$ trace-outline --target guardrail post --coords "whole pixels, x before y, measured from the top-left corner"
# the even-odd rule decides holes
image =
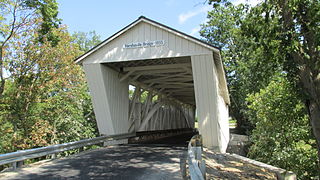
[[[18,168],[22,167],[22,166],[24,162],[25,161],[16,161],[18,162],[14,162],[12,163],[12,167],[14,170]]]
[[[79,150],[79,152],[83,152],[84,151],[84,147],[80,147]]]
[[[193,149],[195,156],[196,159],[201,161],[202,159],[202,154],[201,147],[193,147]]]
[[[194,150],[195,158],[198,161],[198,165],[201,172],[205,180],[206,178],[206,165],[204,160],[202,160],[202,138],[200,135],[196,137],[195,144]]]
[[[202,147],[200,146],[196,146],[198,147],[192,147],[193,151],[195,155],[195,159],[198,161],[198,165],[201,172],[205,180],[206,178],[206,165],[204,160],[202,160]]]
[[[58,153],[55,153],[51,155],[51,159],[53,159],[57,158]]]
[[[17,169],[17,162],[13,162],[12,165],[12,167],[14,170]]]
[[[204,160],[201,160],[199,163],[199,167],[204,179],[206,179],[206,165]]]
[[[188,155],[189,169],[191,180],[205,180],[206,178],[206,167],[205,162],[206,161],[202,160],[202,139],[200,135],[196,135],[191,138],[191,139],[188,146]]]

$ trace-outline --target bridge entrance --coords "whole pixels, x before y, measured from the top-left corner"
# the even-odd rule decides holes
[[[147,18],[141,17],[77,59],[76,62],[82,64],[84,68],[93,102],[99,130],[101,134],[109,135],[122,133],[189,128],[194,128],[196,116],[199,124],[199,131],[202,135],[204,145],[220,152],[225,152],[229,140],[228,109],[229,100],[225,76],[218,49],[195,38]],[[129,85],[135,88],[129,100]]]
[[[128,131],[133,132],[163,130],[173,129],[194,128],[195,114],[195,100],[194,89],[190,57],[178,57],[176,58],[165,58],[135,61],[117,62],[105,63],[106,66],[118,72],[120,76],[120,82],[123,81],[128,80],[134,89],[129,102],[129,125]]]

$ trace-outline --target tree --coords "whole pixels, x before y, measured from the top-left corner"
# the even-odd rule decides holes
[[[55,0],[20,1],[0,0],[0,10],[4,12],[2,18],[0,18],[2,34],[1,59],[1,73],[0,84],[2,83],[0,95],[0,143],[0,153],[6,153],[18,150],[45,146],[53,144],[75,141],[85,138],[94,137],[98,135],[97,127],[93,110],[91,100],[81,67],[74,63],[74,59],[79,56],[83,52],[68,33],[66,28],[60,25],[59,19],[57,19],[57,8]]]
[[[210,0],[215,8],[209,16],[210,20],[209,23],[203,26],[203,35],[210,41],[221,40],[222,44],[227,43],[227,47],[222,47],[230,88],[232,104],[238,103],[239,108],[237,109],[245,119],[250,120],[253,126],[253,136],[257,136],[261,122],[256,120],[262,117],[259,110],[247,104],[246,97],[258,92],[265,95],[270,93],[264,93],[276,87],[272,83],[277,76],[286,74],[286,78],[290,83],[290,88],[283,89],[279,88],[283,94],[281,97],[276,94],[268,95],[269,99],[263,98],[263,102],[256,103],[261,109],[264,105],[268,105],[269,109],[263,109],[266,118],[272,118],[267,113],[274,112],[279,108],[277,103],[281,103],[281,107],[287,107],[295,103],[299,104],[304,103],[307,111],[299,111],[305,113],[310,121],[318,152],[318,160],[320,151],[319,144],[320,140],[319,133],[320,128],[319,87],[319,75],[320,28],[319,23],[320,15],[319,11],[320,5],[320,1],[298,0],[282,0],[278,1],[272,0],[265,1],[254,7],[251,7],[240,17],[237,10],[244,5],[239,5],[234,10],[232,4],[224,0]],[[270,154],[277,153],[274,149],[266,146],[262,147],[258,138],[254,139],[254,147],[259,149],[251,149],[250,153],[260,152],[260,158],[266,158],[262,153]],[[309,128],[304,125],[306,119],[302,118],[292,119],[297,117],[294,110],[290,109],[292,114],[288,115],[291,119],[300,122],[294,124],[295,128],[307,132]],[[314,144],[306,141],[301,138],[310,149],[309,154],[314,153]],[[276,101],[283,96],[288,96],[288,93],[293,98],[300,100],[294,103],[287,98],[283,97],[281,102]],[[299,151],[295,151],[289,155],[296,158],[304,152]],[[265,128],[271,131],[276,129],[272,129],[272,123],[264,123]],[[295,141],[288,141],[291,145],[279,146],[280,147],[296,147]],[[274,114],[273,118],[278,118],[277,121],[282,122],[281,116]],[[292,126],[281,127],[288,132]],[[287,164],[294,163],[296,159],[292,158]],[[231,112],[234,116],[234,107],[231,107]],[[278,142],[285,144],[283,139]],[[301,147],[306,147],[306,146],[300,143]],[[226,13],[220,13],[221,9]],[[254,157],[259,158],[258,153]],[[289,132],[287,136],[292,136]],[[232,63],[228,62],[231,58]],[[261,96],[255,96],[256,99]],[[248,102],[256,102],[252,100]],[[312,174],[311,169],[309,175]],[[282,83],[276,85],[282,85]]]
[[[59,41],[59,37],[55,35],[52,31],[52,29],[54,29],[58,28],[61,23],[61,19],[58,18],[58,3],[54,0],[25,0],[23,1],[22,2],[22,6],[25,6],[35,10],[37,14],[41,16],[42,20],[41,26],[38,31],[39,31],[39,42],[44,42],[44,38],[46,37],[48,41],[50,41],[54,47],[58,42]]]
[[[292,77],[297,81],[299,86],[304,94],[304,99],[309,115],[314,136],[315,136],[317,141],[318,157],[320,162],[320,77],[320,24],[320,15],[319,11],[320,7],[320,1],[306,0],[298,0],[294,1],[282,0],[280,1],[270,1],[268,2],[272,8],[272,10],[280,16],[280,23],[282,26],[280,39],[283,46],[282,53],[286,56],[285,67]]]
[[[274,77],[267,87],[262,89],[257,93],[249,95],[247,99],[248,103],[248,111],[246,112],[250,120],[255,126],[251,137],[253,144],[250,148],[249,153],[249,157],[256,159],[260,161],[293,171],[298,175],[299,179],[310,179],[316,177],[318,172],[317,163],[317,155],[316,142],[313,136],[310,128],[308,115],[306,112],[306,108],[302,102],[299,94],[296,92],[294,83],[289,82],[285,74],[281,74]]]
[[[73,42],[79,45],[79,49],[84,52],[86,52],[88,51],[95,46],[101,42],[100,36],[95,33],[97,32],[93,31],[89,31],[91,32],[77,32],[73,33],[72,38],[73,36]]]
[[[1,103],[1,111],[0,122],[7,126],[2,130],[8,132],[7,142],[1,142],[2,146],[11,141],[11,148],[3,150],[14,150],[31,148],[72,141],[96,136],[96,125],[94,119],[89,119],[84,114],[86,113],[88,104],[86,99],[88,95],[87,88],[84,78],[84,74],[79,66],[73,61],[80,53],[77,45],[71,43],[71,38],[65,29],[61,28],[52,30],[52,33],[61,39],[54,47],[50,41],[45,38],[41,44],[38,40],[39,38],[39,32],[37,28],[31,29],[20,38],[13,41],[11,46],[15,50],[13,54],[8,54],[6,58],[11,60],[8,66],[10,76],[7,81],[8,86],[6,86]]]
[[[253,127],[245,113],[247,109],[246,102],[246,98],[248,94],[254,93],[267,86],[275,72],[281,71],[281,63],[283,60],[277,51],[273,51],[271,50],[280,48],[280,42],[275,40],[271,41],[264,41],[260,42],[259,38],[248,38],[244,28],[244,24],[253,24],[251,20],[249,22],[248,18],[250,6],[241,4],[237,7],[230,3],[225,4],[220,6],[216,6],[212,11],[208,12],[208,21],[204,24],[202,26],[200,33],[201,36],[206,38],[208,42],[217,46],[222,49],[223,62],[225,66],[227,78],[231,99],[230,115],[237,120],[237,127],[238,133],[244,134],[249,134]],[[257,36],[271,34],[267,29],[261,29]]]
[[[78,47],[82,54],[88,51],[95,46],[101,42],[100,36],[95,33],[97,32],[93,31],[88,32],[90,33],[84,32],[76,32],[72,34],[72,43],[73,43],[78,46]],[[82,95],[83,111],[83,115],[87,121],[91,122],[92,123],[95,130],[96,134],[98,133],[95,116],[94,112],[91,98],[87,84],[85,83],[83,87]]]
[[[41,17],[42,19],[41,27],[39,30],[40,34],[39,38],[40,42],[46,34],[50,34],[49,38],[53,43],[57,43],[58,39],[52,36],[51,31],[52,28],[57,28],[60,21],[57,17],[58,12],[57,8],[57,4],[55,0],[0,0],[0,9],[1,13],[0,18],[0,78],[0,98],[4,90],[6,78],[5,71],[6,73],[5,65],[6,61],[4,58],[6,54],[10,53],[8,45],[11,39],[27,31],[32,25],[35,17]]]
[[[271,42],[276,39],[280,41],[281,47],[279,53],[284,57],[283,66],[284,70],[288,73],[291,78],[297,85],[303,94],[303,100],[306,104],[308,111],[314,136],[316,137],[318,150],[318,158],[320,159],[320,98],[320,63],[319,59],[320,55],[320,28],[319,23],[320,15],[319,11],[320,7],[320,2],[311,0],[296,0],[292,1],[286,0],[274,1],[276,0],[270,0],[262,3],[250,11],[248,20],[252,20],[247,24],[247,36],[250,38],[257,38],[260,43],[267,41],[267,42]],[[260,34],[265,30],[266,30],[272,33]],[[211,0],[215,4],[221,1]],[[258,24],[253,20],[260,20]]]

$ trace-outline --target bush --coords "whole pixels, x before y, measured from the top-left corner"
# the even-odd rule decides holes
[[[272,80],[269,85],[258,93],[249,95],[247,99],[249,109],[247,113],[250,120],[255,127],[251,135],[253,144],[250,148],[248,156],[251,158],[279,167],[295,172],[299,179],[309,179],[316,178],[318,172],[317,161],[317,155],[316,142],[311,132],[311,128],[309,124],[309,119],[304,105],[301,101],[292,83],[289,82],[284,75],[280,75]]]

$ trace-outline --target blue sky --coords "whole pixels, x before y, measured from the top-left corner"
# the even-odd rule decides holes
[[[211,6],[204,4],[205,0],[56,0],[59,4],[59,17],[63,19],[63,24],[67,25],[70,32],[79,31],[87,32],[95,30],[100,35],[102,40],[107,38],[135,20],[142,15],[183,32],[199,38],[199,34],[198,32],[200,28],[199,24],[205,22],[207,11],[212,10]],[[247,0],[234,0],[236,4]],[[256,0],[249,0],[252,4]]]
[[[58,0],[60,10],[59,15],[63,20],[63,24],[68,25],[70,32],[77,31],[81,31],[86,32],[94,30],[104,39],[110,36],[130,23],[142,15],[176,29],[195,36],[198,37],[199,24],[205,21],[207,11],[211,9],[210,5],[203,4],[204,0],[124,0],[113,0],[109,1],[105,0]]]

